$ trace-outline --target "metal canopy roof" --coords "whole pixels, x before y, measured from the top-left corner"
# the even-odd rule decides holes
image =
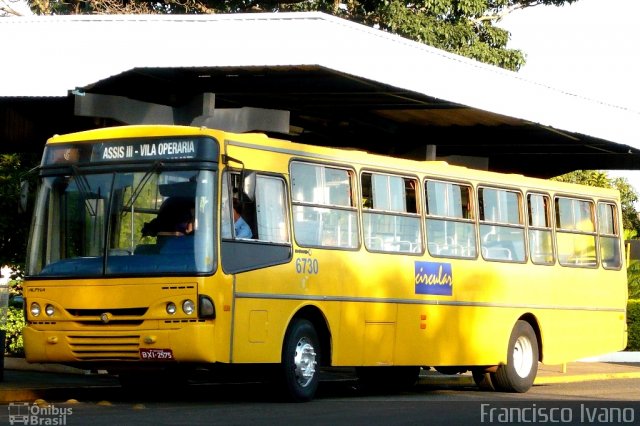
[[[60,97],[50,113],[52,132],[60,133],[74,127],[94,127],[93,121],[61,116],[59,110],[72,104],[71,89],[80,96],[89,93],[123,96],[150,103],[180,107],[201,93],[214,93],[216,108],[248,106],[291,111],[291,134],[284,137],[304,142],[355,148],[413,158],[426,158],[427,145],[436,146],[438,157],[457,162],[457,156],[482,157],[491,170],[516,172],[538,176],[551,176],[579,168],[600,169],[640,169],[640,113],[580,97],[524,79],[514,73],[463,58],[377,30],[318,13],[173,16],[77,16],[0,19],[0,36],[17,40],[6,56],[15,59],[0,71],[0,123],[3,110],[28,116],[29,105],[56,103],[41,96]],[[69,40],[64,50],[56,50],[60,40]],[[52,47],[42,42],[42,38],[56,40]],[[47,121],[41,114],[32,121]]]

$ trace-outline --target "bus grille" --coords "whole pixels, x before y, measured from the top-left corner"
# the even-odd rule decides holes
[[[137,308],[104,309],[67,309],[70,315],[81,318],[82,317],[99,317],[103,313],[107,312],[111,313],[114,317],[123,316],[134,317],[138,317],[142,316],[146,313],[148,308],[144,307]]]
[[[68,339],[70,347],[75,357],[82,360],[126,359],[139,359],[139,345],[140,335],[112,335],[106,336],[102,335],[98,336],[94,335],[69,335]]]
[[[146,313],[149,308],[143,307],[137,308],[103,309],[67,309],[68,313],[76,319],[76,323],[86,326],[101,326],[107,324],[111,325],[132,326],[136,326],[141,325],[144,321],[142,318]],[[101,314],[109,313],[109,320],[104,322],[101,318]]]

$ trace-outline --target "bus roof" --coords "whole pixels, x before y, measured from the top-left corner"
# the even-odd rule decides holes
[[[165,125],[133,125],[110,127],[53,136],[46,142],[50,144],[104,141],[110,139],[187,136],[212,136],[220,142],[240,143],[247,147],[268,149],[288,153],[299,158],[306,157],[327,160],[337,164],[358,164],[362,167],[373,169],[383,169],[406,174],[425,174],[438,178],[456,179],[462,181],[472,181],[486,184],[526,188],[610,198],[619,198],[618,190],[562,182],[530,177],[519,174],[508,174],[476,169],[449,164],[445,161],[415,160],[405,159],[375,154],[360,150],[302,144],[268,136],[263,133],[234,133],[201,127]]]

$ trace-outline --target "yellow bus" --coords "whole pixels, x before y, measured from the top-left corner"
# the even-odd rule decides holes
[[[321,367],[354,367],[362,382],[384,386],[415,383],[422,367],[452,374],[471,371],[477,383],[503,391],[525,392],[533,385],[539,362],[555,364],[626,348],[626,274],[622,250],[620,202],[616,191],[464,168],[437,161],[417,161],[373,155],[365,152],[304,145],[253,133],[236,134],[204,128],[173,126],[122,126],[52,137],[46,144],[41,165],[24,287],[27,325],[23,332],[27,361],[70,364],[84,369],[106,369],[132,381],[152,380],[166,373],[224,365],[258,365],[278,372],[278,381],[294,401],[313,399]]]

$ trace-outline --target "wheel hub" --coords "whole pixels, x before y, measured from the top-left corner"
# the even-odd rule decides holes
[[[530,373],[533,366],[533,351],[531,341],[527,338],[522,336],[517,339],[514,346],[513,355],[514,368],[519,377],[526,378]]]
[[[316,357],[316,353],[312,344],[307,338],[303,338],[297,343],[294,361],[296,378],[300,386],[306,386],[310,383],[314,376],[316,371],[315,367],[317,363]]]

